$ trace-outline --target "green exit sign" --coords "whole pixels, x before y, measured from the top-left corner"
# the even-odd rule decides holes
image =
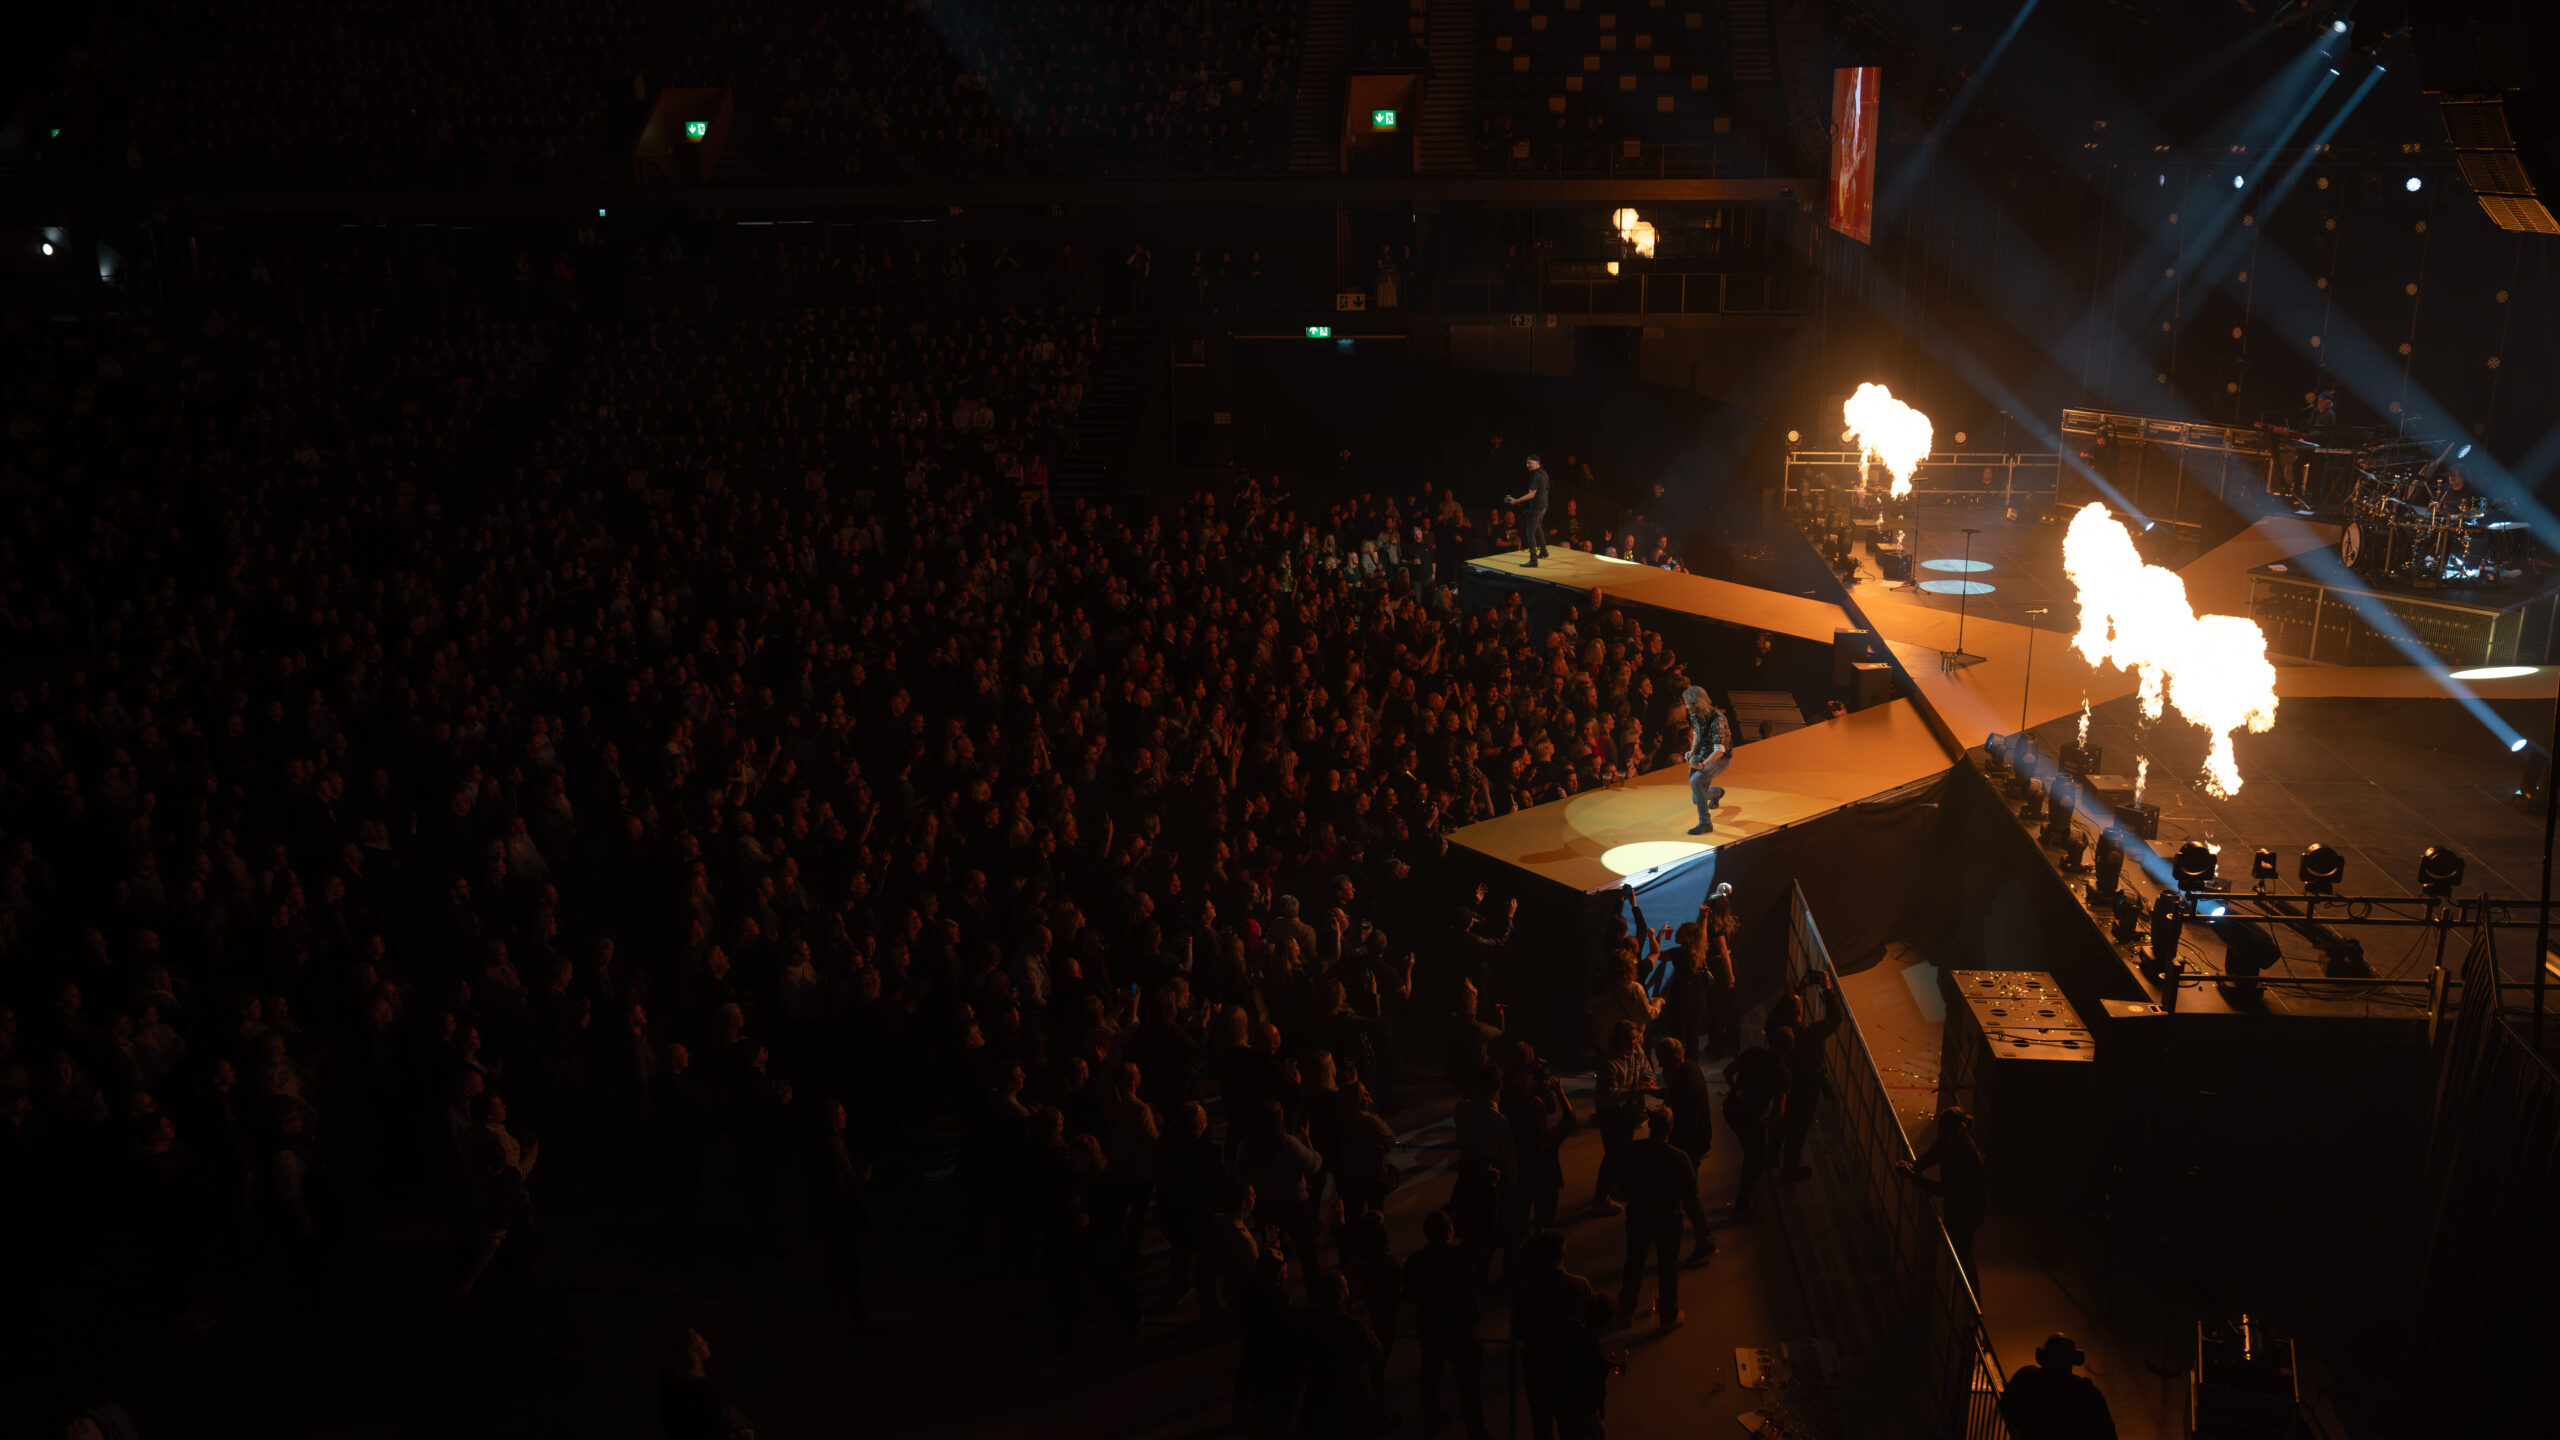
[[[1398,112],[1393,109],[1377,109],[1372,112],[1373,130],[1391,131],[1396,129],[1398,124]]]
[[[1310,325],[1305,327],[1306,338],[1315,339],[1326,339],[1331,338],[1331,330],[1329,325]]]
[[[708,133],[709,125],[707,121],[696,120],[686,122],[685,131],[688,139],[698,141],[705,139]]]

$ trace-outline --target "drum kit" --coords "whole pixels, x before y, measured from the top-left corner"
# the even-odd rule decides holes
[[[2495,588],[2524,578],[2529,568],[2531,539],[2527,523],[2509,513],[2505,500],[2489,501],[2465,488],[2459,477],[2429,464],[2410,468],[2362,468],[2346,506],[2339,554],[2348,566],[2368,579],[2471,588]]]

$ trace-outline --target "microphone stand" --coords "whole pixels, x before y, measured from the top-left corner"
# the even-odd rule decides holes
[[[1986,658],[1964,650],[1964,636],[1969,598],[1973,582],[1968,578],[1959,582],[1959,628],[1956,647],[1952,650],[1941,650],[1942,671],[1950,671],[1981,662]],[[1969,577],[1973,572],[1970,562],[1970,548],[1973,536],[1981,533],[1978,528],[1966,527],[1962,533],[1966,536],[1963,574]]]
[[[2027,628],[2027,646],[2025,664],[2025,677],[2022,683],[2020,733],[2025,733],[2029,727],[2028,715],[2032,678],[2033,638],[2037,628],[2031,622]],[[2022,612],[2029,616],[2041,616],[2049,613],[2049,607],[2038,607]]]

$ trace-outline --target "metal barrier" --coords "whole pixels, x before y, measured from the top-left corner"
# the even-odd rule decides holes
[[[1930,1195],[1895,1168],[1915,1157],[1855,1017],[1836,993],[1845,1018],[1826,1054],[1826,1078],[1839,1106],[1835,1115],[1854,1161],[1856,1204],[1879,1229],[1898,1293],[1894,1298],[1918,1346],[1935,1433],[1964,1440],[2008,1440],[1997,1406],[2003,1374],[1983,1321],[1976,1296]],[[1788,959],[1791,984],[1818,970],[1834,969],[1800,887],[1791,887]]]
[[[2013,507],[2020,495],[2043,495],[2058,499],[2060,460],[2056,452],[1988,452],[1950,451],[1930,453],[1913,472],[1913,497],[1991,498],[1996,494],[2003,509]],[[1790,450],[1786,452],[1782,482],[1784,502],[1791,510],[1805,502],[1816,488],[1851,489],[1866,472],[1862,451]],[[1982,471],[1994,472],[1997,488],[1979,479],[1947,484],[1953,474],[1979,475]],[[1883,495],[1883,483],[1878,479],[1872,493]]]

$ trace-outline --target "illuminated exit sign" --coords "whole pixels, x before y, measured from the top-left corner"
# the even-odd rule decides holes
[[[1305,337],[1312,339],[1324,339],[1331,338],[1331,330],[1329,325],[1310,325],[1305,327]]]
[[[706,139],[709,126],[707,121],[695,120],[686,122],[685,131],[688,139],[698,141]]]
[[[1398,112],[1394,109],[1377,109],[1372,112],[1373,129],[1380,131],[1392,131],[1398,127]]]

